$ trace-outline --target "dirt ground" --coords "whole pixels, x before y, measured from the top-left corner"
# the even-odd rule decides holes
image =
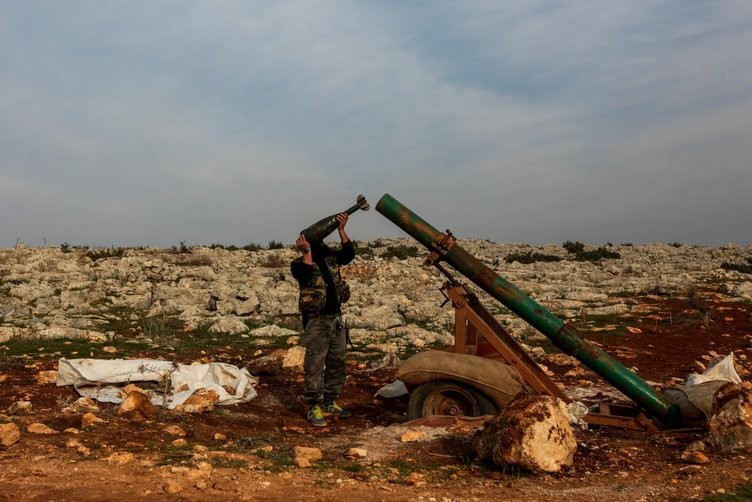
[[[161,411],[154,421],[136,422],[117,417],[113,405],[103,404],[94,413],[104,421],[81,429],[81,414],[62,410],[79,397],[72,388],[36,383],[39,371],[56,369],[57,360],[49,357],[32,364],[6,360],[0,370],[0,413],[17,400],[28,400],[34,405],[30,414],[6,416],[20,426],[21,440],[7,448],[0,446],[0,500],[190,500],[217,499],[266,500],[605,500],[747,500],[752,492],[752,462],[749,454],[723,454],[705,450],[710,462],[703,465],[686,464],[680,457],[686,446],[705,437],[703,431],[664,431],[652,434],[611,428],[577,429],[578,447],[573,467],[556,474],[535,474],[478,463],[469,442],[478,421],[449,420],[436,427],[404,422],[408,398],[374,399],[377,389],[394,380],[394,368],[373,369],[368,363],[350,363],[346,390],[340,402],[355,413],[351,420],[331,420],[328,428],[312,428],[304,417],[301,370],[283,370],[272,376],[260,376],[256,400],[196,415]],[[649,382],[665,383],[671,377],[684,379],[708,354],[735,354],[739,371],[747,380],[752,366],[752,305],[730,301],[708,292],[700,306],[697,301],[652,297],[639,298],[640,315],[631,319],[628,333],[614,337],[607,331],[591,332],[586,336]],[[610,386],[589,370],[558,366],[553,358],[543,361],[554,373],[553,379],[567,390],[585,384],[608,393]],[[323,458],[304,470],[292,464],[292,450],[297,446],[321,448]],[[42,423],[58,432],[38,435],[27,430],[31,423]],[[349,458],[345,455],[352,446],[367,450],[365,459]],[[399,440],[406,431],[419,431],[421,440],[408,442]],[[176,424],[186,433],[182,438],[164,431]]]

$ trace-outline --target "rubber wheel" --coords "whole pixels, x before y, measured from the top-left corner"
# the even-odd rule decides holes
[[[458,382],[448,381],[434,381],[419,386],[410,392],[407,417],[410,420],[436,415],[465,416],[472,417],[497,413],[496,407],[484,394],[469,386]]]

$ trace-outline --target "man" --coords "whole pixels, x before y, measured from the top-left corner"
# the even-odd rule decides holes
[[[290,270],[300,286],[299,307],[305,332],[306,351],[304,362],[304,399],[309,407],[306,418],[315,426],[327,426],[325,415],[332,415],[342,418],[351,416],[350,412],[340,407],[335,401],[341,393],[345,379],[345,365],[346,331],[341,316],[341,304],[349,298],[349,289],[341,278],[338,267],[350,263],[355,257],[354,247],[344,229],[349,216],[343,213],[337,216],[341,248],[335,251],[322,242],[310,244],[301,233],[295,243],[304,255],[292,261]]]

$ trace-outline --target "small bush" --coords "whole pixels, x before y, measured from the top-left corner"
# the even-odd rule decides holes
[[[180,241],[179,245],[177,246],[172,246],[172,248],[171,249],[173,253],[178,254],[183,254],[190,253],[192,249],[192,246],[190,246],[186,245],[186,241]]]
[[[261,245],[254,243],[250,243],[242,247],[243,250],[251,252],[255,252],[260,250],[263,249]]]
[[[568,253],[572,254],[576,254],[584,251],[584,244],[578,241],[573,242],[571,241],[567,241],[562,244],[562,246]]]
[[[268,244],[268,249],[271,250],[277,249],[281,249],[285,247],[283,243],[275,240],[271,240]]]
[[[602,246],[594,250],[585,250],[585,245],[578,241],[567,241],[562,244],[562,247],[570,254],[574,254],[574,261],[589,261],[593,262],[602,259],[616,259],[620,258],[620,254],[607,248],[611,246]]]
[[[395,246],[390,246],[380,255],[384,258],[389,258],[394,257],[400,260],[404,260],[408,258],[418,256],[418,249],[416,246],[399,245]]]
[[[125,254],[125,249],[120,247],[116,248],[110,248],[94,249],[90,249],[86,251],[85,256],[89,258],[93,261],[110,258],[120,258]]]
[[[598,261],[602,259],[616,259],[620,258],[620,254],[617,252],[609,250],[604,245],[596,249],[587,251],[583,250],[575,254],[575,261],[589,261],[593,262]]]
[[[725,270],[741,272],[742,273],[752,274],[752,257],[746,257],[746,264],[741,264],[735,263],[725,262],[721,264],[721,268]]]
[[[512,263],[516,261],[523,264],[528,264],[536,262],[556,262],[561,261],[562,258],[554,255],[543,254],[543,253],[528,251],[530,252],[517,252],[509,254],[505,258],[506,263]]]

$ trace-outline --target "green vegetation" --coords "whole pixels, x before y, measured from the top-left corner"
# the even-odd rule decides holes
[[[537,252],[530,251],[526,252],[519,252],[511,253],[504,258],[507,263],[512,263],[516,261],[523,264],[528,264],[536,262],[556,262],[561,261],[562,258],[554,255],[545,254]]]
[[[733,271],[737,271],[743,273],[752,274],[752,257],[748,257],[744,259],[746,260],[746,264],[742,264],[736,263],[725,262],[721,264],[721,268],[725,270]]]
[[[372,257],[374,254],[374,249],[366,243],[359,241],[354,241],[354,245],[356,253],[356,256],[365,257]]]
[[[119,247],[117,248],[107,248],[87,249],[84,255],[94,261],[110,258],[121,258],[125,252],[124,248]]]
[[[396,246],[388,246],[386,250],[380,255],[384,258],[391,258],[393,257],[402,260],[413,257],[417,257],[419,253],[417,246],[410,246],[401,244]]]
[[[705,497],[703,502],[742,502],[752,500],[752,483],[746,483],[739,486],[732,492],[721,494],[712,494]]]
[[[578,241],[565,241],[562,246],[568,253],[572,254],[576,254],[584,251],[584,244]]]
[[[236,469],[246,467],[249,463],[245,460],[236,458],[218,457],[210,458],[210,462],[213,468],[225,468]]]
[[[589,261],[593,262],[598,261],[602,259],[616,259],[620,258],[620,254],[617,252],[609,250],[604,245],[594,250],[584,250],[575,254],[575,261]]]
[[[610,243],[591,250],[586,250],[584,244],[580,242],[565,241],[562,245],[574,261],[589,261],[594,262],[603,259],[616,259],[620,258],[620,254],[610,249]],[[537,262],[557,262],[563,259],[558,256],[532,251],[524,252],[520,251],[509,254],[505,258],[506,263],[518,262],[524,264],[529,264]],[[496,259],[493,264],[496,265]]]
[[[193,455],[194,453],[190,445],[186,443],[184,446],[178,446],[170,445],[163,456],[157,464],[159,466],[175,464],[192,465],[194,462]]]
[[[275,240],[271,240],[268,244],[268,249],[271,250],[278,249],[282,249],[286,246],[283,243]]]
[[[611,246],[602,246],[592,250],[585,250],[585,245],[578,241],[566,241],[561,246],[570,254],[574,255],[574,261],[589,261],[594,262],[603,259],[616,259],[620,258],[620,254],[607,248]]]

